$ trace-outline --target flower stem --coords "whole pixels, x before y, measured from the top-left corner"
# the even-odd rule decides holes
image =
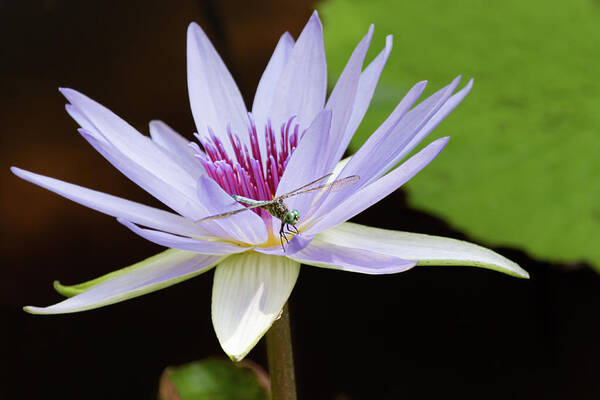
[[[297,400],[296,393],[294,367],[289,312],[287,302],[282,311],[281,317],[274,323],[267,333],[266,337],[269,372],[271,381],[271,400]]]

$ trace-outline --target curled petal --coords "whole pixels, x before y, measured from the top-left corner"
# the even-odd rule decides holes
[[[517,264],[491,250],[465,241],[416,233],[404,232],[375,228],[347,222],[316,235],[318,239],[333,244],[362,249],[366,249],[378,253],[399,257],[416,262],[419,265],[448,265],[471,266],[489,269],[520,278],[529,278],[529,274]]]
[[[278,316],[292,291],[299,273],[300,265],[288,258],[261,254],[253,252],[247,252],[237,255],[232,255],[219,265],[215,272],[212,299],[212,317],[214,328],[221,346],[232,360],[239,361],[247,354],[270,327]]]
[[[23,310],[35,314],[61,314],[89,310],[105,306],[156,291],[191,278],[207,271],[223,259],[223,257],[197,254],[173,249],[169,249],[145,260],[92,281],[70,287],[65,287],[59,284],[57,288],[61,293],[74,296],[52,306],[44,307],[26,306]]]

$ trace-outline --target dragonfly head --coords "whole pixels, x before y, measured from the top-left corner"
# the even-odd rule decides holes
[[[299,213],[297,210],[293,210],[287,212],[284,217],[284,223],[294,225],[299,221],[300,217]]]

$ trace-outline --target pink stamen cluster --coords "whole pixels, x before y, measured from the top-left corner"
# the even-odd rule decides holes
[[[273,200],[277,187],[289,160],[304,132],[300,132],[299,124],[293,124],[294,116],[280,127],[280,134],[279,147],[276,139],[276,135],[269,120],[265,127],[265,143],[266,155],[262,154],[259,145],[259,141],[256,126],[250,117],[249,138],[250,150],[228,126],[227,131],[229,140],[233,149],[233,158],[228,154],[223,143],[209,127],[208,135],[202,136],[196,132],[195,136],[204,148],[203,153],[197,144],[192,144],[196,152],[196,156],[201,162],[209,176],[214,180],[229,194],[234,194],[257,200]],[[270,217],[268,213],[257,207],[254,211],[264,218]]]

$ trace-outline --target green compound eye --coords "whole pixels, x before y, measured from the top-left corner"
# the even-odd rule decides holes
[[[285,219],[285,223],[294,225],[295,224],[299,221],[300,215],[299,217],[299,213],[297,210],[293,210],[286,213]]]

